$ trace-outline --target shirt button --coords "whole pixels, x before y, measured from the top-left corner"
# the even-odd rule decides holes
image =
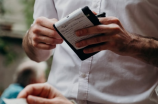
[[[82,74],[81,77],[84,78],[86,77],[86,74]]]

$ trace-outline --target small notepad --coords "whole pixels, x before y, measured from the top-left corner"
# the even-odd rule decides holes
[[[101,24],[100,23],[98,17],[105,17],[105,13],[101,14],[103,15],[95,16],[93,13],[89,8],[87,5],[86,7],[78,9],[70,14],[64,18],[57,22],[53,25],[56,30],[59,34],[71,48],[77,55],[81,60],[84,60],[88,58],[97,53],[97,52],[89,54],[86,54],[83,52],[84,48],[95,46],[93,45],[79,48],[75,46],[76,42],[78,42],[82,40],[87,39],[94,36],[98,35],[102,35],[100,34],[88,35],[87,36],[77,37],[75,33],[78,30],[89,27],[97,25]]]
[[[27,99],[21,99],[23,98],[17,99],[8,99],[4,98],[3,101],[7,104],[28,104],[26,100]]]

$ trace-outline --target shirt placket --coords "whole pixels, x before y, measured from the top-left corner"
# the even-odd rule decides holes
[[[94,11],[98,14],[100,13],[101,1],[102,0],[92,0],[91,6],[91,10]]]
[[[83,61],[82,60],[81,69],[79,71],[79,77],[78,92],[77,99],[79,99],[78,102],[78,104],[87,104],[88,96],[88,89],[89,91],[88,86],[89,76],[92,62],[93,58],[94,57],[91,57],[87,59]],[[91,10],[96,12],[98,15],[100,12],[100,10],[101,0],[92,0],[90,8]]]
[[[77,99],[81,100],[81,101],[77,103],[81,103],[80,102],[83,104],[87,104],[87,100],[86,102],[87,98],[88,90],[88,84],[89,74],[91,67],[92,59],[94,58],[91,57],[87,59],[82,62],[80,71],[79,72],[79,79],[78,94]]]

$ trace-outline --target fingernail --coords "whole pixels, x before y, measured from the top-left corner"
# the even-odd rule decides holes
[[[82,32],[83,33],[80,29],[80,31],[77,31],[76,34],[78,36],[82,36]]]
[[[82,51],[86,54],[88,53],[88,50],[87,51],[86,49]]]
[[[28,101],[34,103],[36,103],[36,99],[31,95],[28,96]]]
[[[63,42],[63,39],[61,39],[57,40],[61,43]]]
[[[87,53],[87,50],[83,50],[84,53]]]
[[[63,39],[60,39],[61,42],[63,42]]]
[[[76,47],[81,47],[83,45],[80,43],[76,43]]]

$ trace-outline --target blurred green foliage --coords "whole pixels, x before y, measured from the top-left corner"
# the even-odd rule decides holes
[[[17,56],[12,50],[10,46],[11,46],[8,41],[4,41],[1,37],[0,40],[0,54],[4,56],[5,56],[5,65],[7,65],[11,64],[16,57]]]
[[[3,4],[3,0],[0,0],[0,14],[2,14],[2,16],[5,12],[5,10]]]
[[[20,1],[24,6],[24,13],[26,20],[26,24],[29,29],[30,26],[33,22],[33,18],[34,4],[35,0],[20,0]]]
[[[12,46],[10,43],[10,41],[2,40],[4,39],[0,38],[0,54],[4,56],[5,56],[6,61],[5,62],[6,65],[8,65],[18,56],[15,54],[16,53],[12,51],[10,47]],[[27,28],[28,26],[28,29],[33,22],[33,9],[35,0],[19,0],[19,2],[21,2],[24,7],[24,12],[23,12],[25,16]],[[3,0],[0,0],[0,14],[2,14],[2,16],[5,12],[5,10],[3,4]]]

